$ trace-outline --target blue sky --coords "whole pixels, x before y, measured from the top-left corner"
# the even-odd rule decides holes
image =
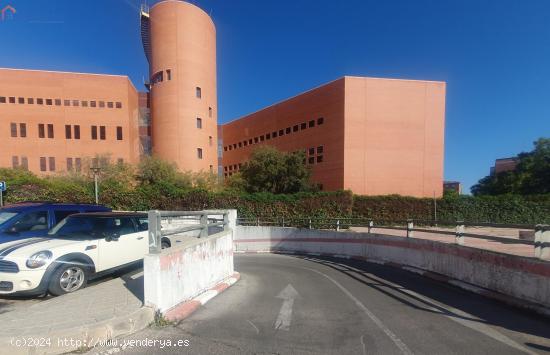
[[[550,0],[349,0],[336,1],[288,0],[270,1],[234,0],[192,0],[212,15],[218,31],[218,73],[220,122],[226,122],[344,75],[436,80],[447,81],[445,179],[463,181],[466,190],[487,173],[496,158],[511,156],[531,149],[533,141],[542,136],[550,137]],[[139,89],[148,72],[139,37],[139,0],[0,0],[0,8],[10,4],[18,10],[14,16],[0,23],[0,67],[28,68],[128,75]]]

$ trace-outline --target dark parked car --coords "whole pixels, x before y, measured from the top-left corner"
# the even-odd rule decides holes
[[[24,202],[10,205],[0,209],[0,243],[1,243],[44,235],[52,228],[66,217],[72,214],[88,212],[108,212],[112,210],[104,206],[88,204],[69,204],[42,202]]]

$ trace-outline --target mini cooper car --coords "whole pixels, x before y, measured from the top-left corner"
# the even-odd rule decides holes
[[[139,213],[123,213],[109,212],[107,213],[85,213],[68,216],[51,230],[46,236],[0,244],[0,295],[36,295],[49,293],[55,296],[76,291],[85,287],[89,279],[114,271],[120,268],[140,261],[149,252],[147,215]],[[162,245],[168,247],[166,239]]]
[[[33,202],[31,201],[12,204],[0,209],[0,243],[31,238],[31,237],[44,236],[52,228],[66,217],[73,214],[88,212],[109,212],[112,210],[104,206],[88,204],[76,204],[41,202]]]

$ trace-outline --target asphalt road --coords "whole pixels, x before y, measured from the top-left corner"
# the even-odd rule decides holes
[[[241,274],[241,280],[179,324],[162,327],[154,327],[116,341],[108,346],[95,348],[90,353],[109,354],[115,353],[148,354],[180,353],[197,354],[491,354],[550,353],[550,322],[546,319],[400,269],[352,260],[275,255],[244,255],[235,257],[236,268]]]

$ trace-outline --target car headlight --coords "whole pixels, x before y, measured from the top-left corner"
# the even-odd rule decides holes
[[[32,255],[27,259],[26,264],[27,267],[33,269],[43,266],[48,263],[52,256],[52,253],[49,251],[41,251]]]

